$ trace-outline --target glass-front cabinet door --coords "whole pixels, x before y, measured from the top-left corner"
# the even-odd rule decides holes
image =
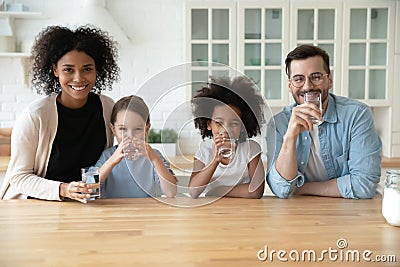
[[[305,44],[316,45],[323,49],[329,54],[330,60],[330,67],[333,78],[333,86],[332,91],[336,94],[341,94],[341,73],[336,71],[341,62],[342,22],[342,4],[337,1],[317,3],[308,1],[306,2],[296,2],[292,5],[291,36],[291,48]]]
[[[186,36],[188,45],[186,58],[191,62],[191,68],[190,72],[192,84],[189,95],[193,96],[200,87],[205,85],[211,75],[218,76],[225,76],[229,75],[229,70],[228,66],[236,66],[236,60],[235,56],[236,52],[236,32],[235,28],[236,22],[236,13],[234,3],[223,3],[213,4],[209,3],[206,7],[195,2],[187,4],[186,12],[187,16],[186,22],[187,28]]]
[[[250,77],[254,81],[274,112],[289,104],[293,101],[288,89],[288,79],[285,72],[285,60],[287,53],[299,45],[306,44],[316,45],[327,51],[330,57],[330,67],[333,77],[333,86],[332,91],[336,94],[360,100],[371,107],[375,118],[375,125],[382,138],[384,155],[398,155],[398,143],[393,142],[399,135],[400,125],[394,116],[396,109],[392,109],[396,104],[398,93],[399,45],[394,42],[400,40],[399,28],[400,0],[325,0],[321,1],[309,0],[272,0],[208,1],[198,0],[194,2],[186,2],[186,58],[190,63],[190,75],[195,84],[188,89],[189,97],[203,84],[208,81],[209,75],[233,75],[229,72],[234,69]]]
[[[255,82],[268,102],[269,106],[282,106],[288,103],[287,85],[285,81],[284,61],[285,53],[288,49],[289,41],[289,1],[269,1],[267,2],[253,2],[249,3],[243,2],[239,2],[238,15],[238,19],[241,23],[238,26],[238,68]]]
[[[317,1],[305,0],[270,0],[266,1],[208,2],[200,1],[189,4],[187,11],[187,57],[192,63],[191,77],[197,80],[207,80],[209,75],[227,75],[229,70],[210,62],[217,62],[237,69],[254,80],[262,93],[272,107],[281,107],[291,103],[293,99],[288,92],[287,78],[284,61],[288,52],[297,46],[303,44],[317,45],[327,51],[330,57],[330,67],[333,77],[333,93],[360,100],[372,106],[388,106],[393,86],[393,75],[394,60],[392,56],[394,53],[396,1],[388,0]]]
[[[395,1],[362,1],[358,2],[349,2],[345,4],[344,21],[347,27],[345,31],[344,57],[344,66],[343,68],[345,76],[343,80],[343,86],[346,95],[352,98],[361,100],[372,106],[386,106],[390,104],[390,90],[393,86],[390,72],[393,70],[393,58],[388,55],[393,55],[394,43],[394,12]]]

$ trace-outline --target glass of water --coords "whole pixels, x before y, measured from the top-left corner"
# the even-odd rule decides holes
[[[224,137],[223,139],[224,141],[223,145],[218,149],[218,155],[221,157],[219,158],[231,160],[234,158],[237,144],[237,139]]]
[[[124,147],[124,151],[126,154],[126,159],[131,160],[136,160],[138,157],[139,150],[132,141],[126,147]]]
[[[322,104],[321,93],[319,92],[315,92],[315,91],[313,92],[309,92],[305,93],[304,98],[304,102],[307,103],[311,103],[317,106],[322,114]],[[312,120],[313,124],[317,125],[321,123],[317,118],[311,117],[311,122]]]
[[[126,159],[131,160],[135,160],[137,159],[139,155],[138,155],[140,151],[133,141],[133,137],[131,135],[127,134],[124,135],[124,140],[127,139],[131,140],[130,141],[126,146],[124,146],[123,150],[126,155]]]
[[[82,182],[86,183],[87,184],[95,184],[92,188],[91,197],[87,200],[94,200],[100,198],[100,187],[99,168],[97,167],[84,167],[86,168],[81,168]]]
[[[400,226],[400,170],[387,170],[386,173],[385,184],[383,192],[382,207],[382,213],[384,217],[388,223],[394,226]]]

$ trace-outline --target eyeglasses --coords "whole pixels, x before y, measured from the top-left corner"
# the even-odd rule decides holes
[[[321,84],[323,82],[323,78],[324,76],[328,76],[330,74],[323,74],[319,72],[317,72],[309,75],[308,78],[311,82],[313,85],[317,86]],[[295,75],[290,79],[289,80],[294,87],[301,88],[305,84],[306,78],[304,75]]]

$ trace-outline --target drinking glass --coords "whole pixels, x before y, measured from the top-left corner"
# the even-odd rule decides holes
[[[126,147],[124,147],[124,151],[126,154],[126,159],[131,160],[136,160],[138,157],[139,150],[132,141]]]
[[[222,146],[218,149],[218,154],[221,158],[226,159],[232,160],[234,157],[237,144],[237,139],[231,138],[224,138],[224,142]]]
[[[132,140],[134,138],[126,133],[124,136],[124,139],[128,138],[131,140],[128,145],[124,146],[123,151],[124,149],[124,153],[126,153],[126,159],[131,160],[136,160],[138,157],[139,151],[140,151],[138,147],[136,147]]]
[[[99,172],[99,168],[97,167],[84,167],[86,168],[81,168],[82,182],[86,183],[87,184],[95,184],[94,188],[92,187],[91,197],[87,200],[94,200],[100,198],[100,185]]]
[[[304,102],[307,103],[311,103],[317,106],[322,114],[322,104],[321,93],[319,92],[306,92],[304,96]],[[320,124],[320,122],[317,118],[313,117],[311,117],[311,121],[312,121],[314,125],[316,125]]]
[[[394,226],[400,226],[400,170],[387,170],[386,173],[385,183],[383,192],[382,207],[382,213],[384,217],[388,223]]]

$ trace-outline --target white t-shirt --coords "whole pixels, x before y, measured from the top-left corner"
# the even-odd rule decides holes
[[[305,172],[305,176],[307,177],[307,181],[310,182],[324,181],[329,180],[328,175],[323,162],[320,151],[319,132],[318,126],[314,125],[313,131],[310,131],[310,135],[312,140],[310,154]]]
[[[210,181],[205,190],[205,193],[210,190],[217,187],[222,186],[234,186],[250,182],[247,165],[253,159],[259,154],[261,153],[261,149],[260,145],[256,142],[252,140],[245,140],[247,141],[238,144],[235,155],[232,161],[227,165],[220,163],[217,167]],[[195,153],[195,158],[202,162],[206,167],[210,164],[214,158],[215,153],[214,150],[215,148],[213,139],[207,139],[202,142],[201,141],[199,150]]]

